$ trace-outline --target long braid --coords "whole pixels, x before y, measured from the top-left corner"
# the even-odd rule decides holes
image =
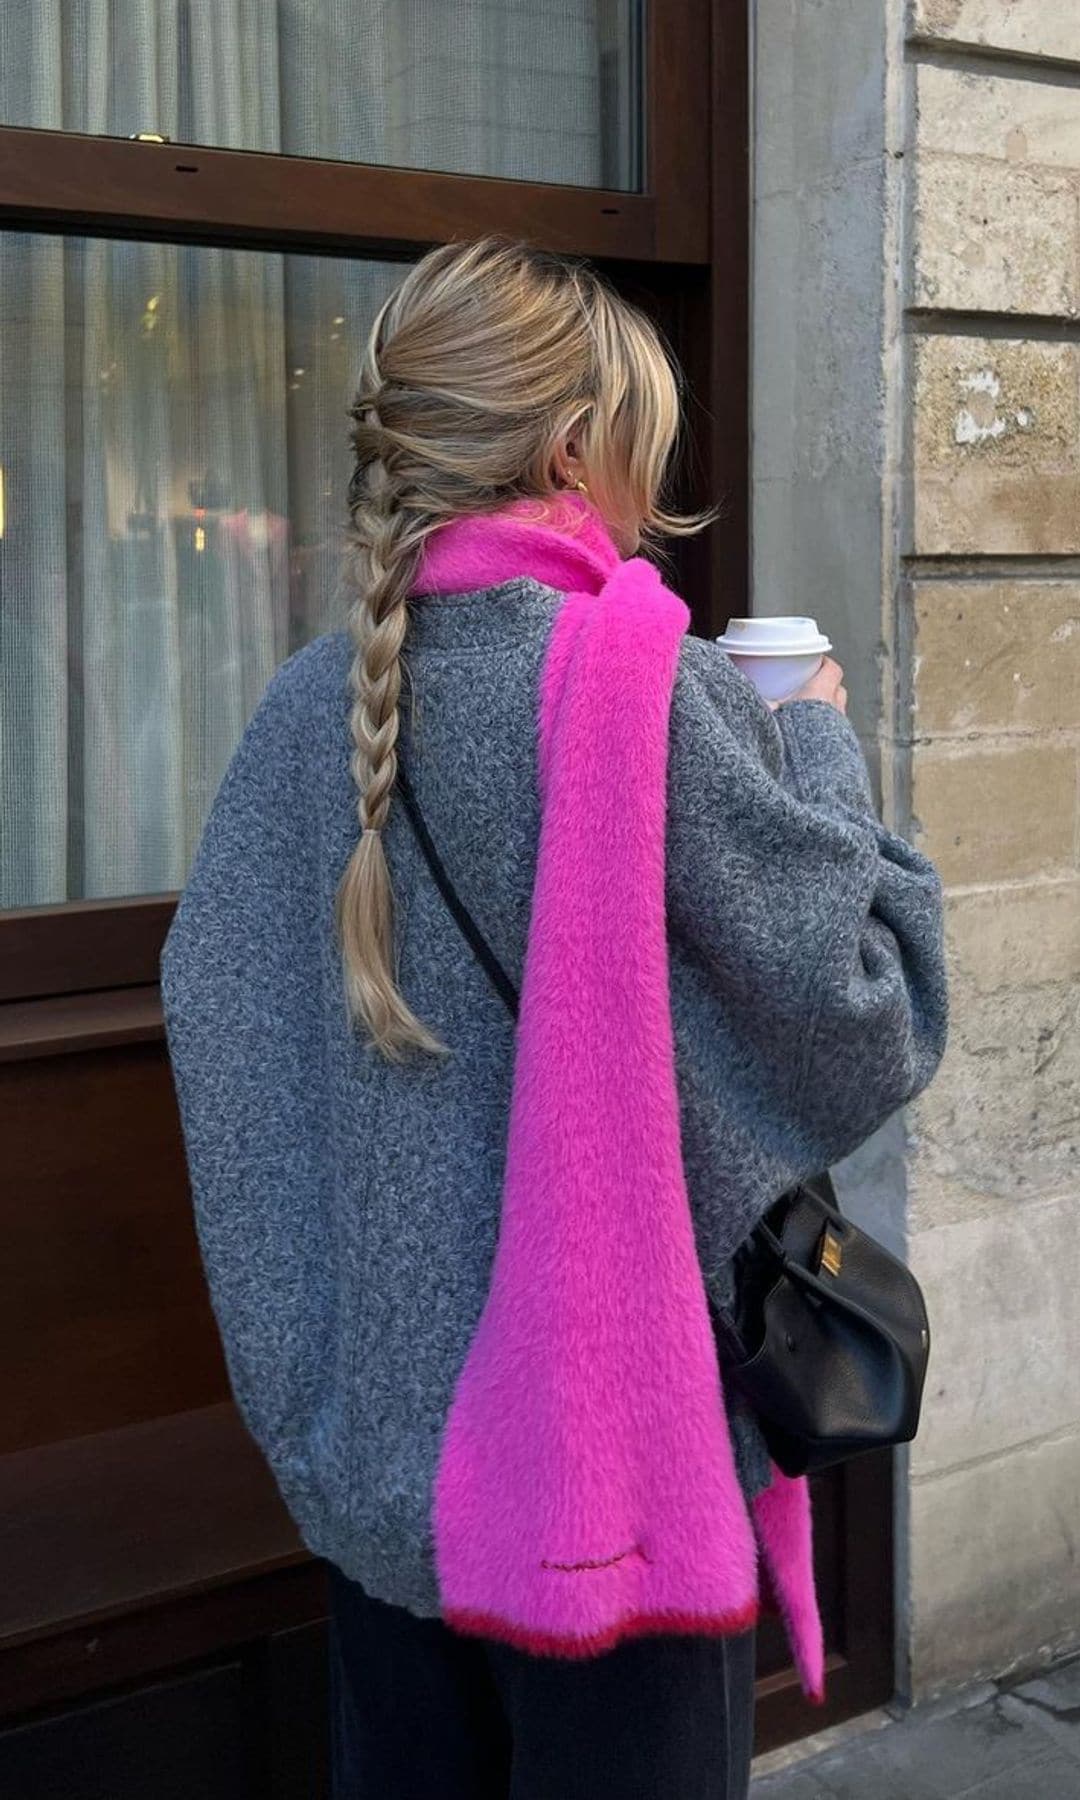
[[[401,995],[395,977],[392,884],[381,836],[388,817],[396,774],[403,645],[408,622],[406,603],[425,537],[438,520],[418,515],[397,491],[382,430],[371,419],[376,410],[373,393],[362,389],[357,401],[354,440],[358,461],[350,491],[351,539],[355,596],[348,619],[355,648],[348,681],[354,698],[349,720],[354,743],[350,766],[356,789],[361,836],[337,891],[336,912],[349,1012],[365,1020],[372,1043],[391,1060],[398,1060],[411,1048],[440,1052],[445,1047],[417,1018]]]
[[[349,487],[349,556],[354,597],[348,618],[355,651],[350,670],[352,757],[360,834],[337,891],[336,911],[348,1011],[382,1055],[397,1061],[413,1050],[446,1049],[410,1009],[396,985],[393,896],[383,841],[397,770],[398,721],[410,590],[427,536],[449,518],[490,513],[517,497],[544,498],[567,483],[570,461],[587,476],[591,500],[632,549],[641,533],[685,534],[707,521],[672,513],[660,504],[663,477],[678,427],[678,385],[655,328],[590,271],[517,241],[486,238],[472,244],[439,246],[419,261],[380,310],[369,338],[352,414],[355,467]]]

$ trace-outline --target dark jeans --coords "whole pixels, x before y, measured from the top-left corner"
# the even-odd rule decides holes
[[[330,1638],[332,1800],[747,1800],[753,1726],[754,1630],[729,1638],[674,1635],[626,1641],[600,1656],[581,1660],[542,1657],[454,1633],[438,1619],[423,1619],[373,1598],[328,1562],[331,1601]]]

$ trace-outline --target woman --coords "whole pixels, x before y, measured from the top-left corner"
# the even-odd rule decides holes
[[[203,1255],[236,1398],[308,1546],[329,1566],[334,1794],[339,1796],[736,1797],[748,1792],[758,1597],[783,1613],[807,1694],[821,1698],[821,1649],[805,1488],[779,1475],[750,1413],[722,1387],[704,1305],[731,1303],[733,1252],[778,1193],[847,1154],[931,1080],[944,1050],[947,1013],[940,882],[933,865],[877,819],[838,664],[830,659],[794,698],[770,708],[716,645],[685,636],[685,612],[637,549],[702,524],[666,510],[661,493],[679,422],[676,379],[653,326],[588,270],[518,244],[489,241],[434,250],[405,277],[374,325],[354,406],[350,622],[294,654],[272,679],[220,787],[162,958],[163,998]],[[420,841],[425,824],[458,898],[484,936],[488,969],[440,892]]]

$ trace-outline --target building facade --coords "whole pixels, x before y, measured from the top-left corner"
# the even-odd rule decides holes
[[[835,1173],[849,1207],[914,1263],[932,1310],[933,1352],[922,1430],[909,1451],[859,1459],[814,1479],[815,1532],[831,1679],[824,1716],[802,1702],[777,1620],[759,1638],[759,1749],[901,1695],[920,1696],[1044,1660],[1080,1640],[1080,1324],[1075,1207],[1080,1194],[1080,369],[1080,10],[1073,0],[348,0],[40,3],[0,9],[0,1139],[6,1155],[0,1217],[18,1280],[0,1317],[6,1375],[0,1421],[0,1790],[84,1800],[319,1793],[325,1766],[325,1590],[233,1408],[197,1253],[157,992],[159,945],[227,758],[275,666],[342,613],[337,576],[356,350],[402,268],[428,245],[497,230],[591,259],[660,323],[688,374],[688,454],[678,470],[681,502],[720,502],[720,523],[679,548],[677,578],[704,633],[747,611],[815,613],[835,641],[885,819],[934,855],[946,880],[954,1018],[945,1062],[930,1090]]]
[[[906,1252],[927,1293],[934,1339],[922,1429],[895,1467],[897,1684],[914,1697],[1045,1660],[1080,1642],[1080,808],[1080,339],[1080,10],[1068,0],[756,1],[754,70],[753,570],[757,609],[816,613],[848,668],[852,716],[876,773],[884,816],[936,859],[945,881],[954,1014],[944,1064],[929,1091],[839,1171],[851,1208]]]

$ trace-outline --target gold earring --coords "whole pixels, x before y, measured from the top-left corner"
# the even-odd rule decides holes
[[[583,480],[579,479],[574,484],[575,488],[579,491],[588,496],[589,490],[586,484]]]

